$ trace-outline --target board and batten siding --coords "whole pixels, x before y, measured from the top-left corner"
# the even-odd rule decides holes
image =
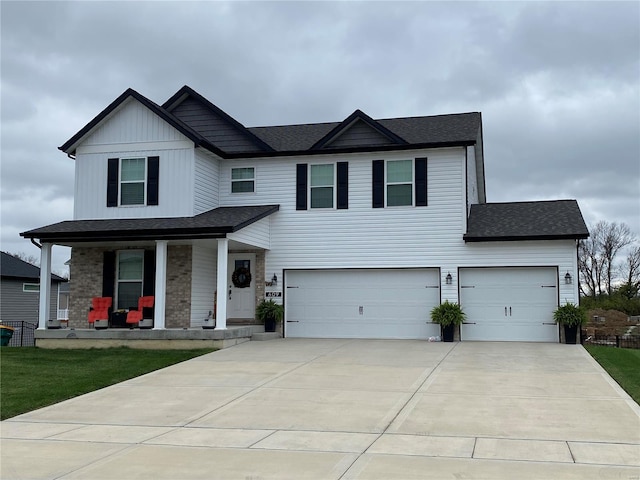
[[[130,145],[131,150],[117,153],[112,152],[84,154],[78,154],[75,163],[75,191],[74,220],[91,219],[163,217],[184,216],[193,216],[193,185],[194,153],[193,149],[153,150],[136,150]],[[159,156],[159,206],[126,206],[106,207],[108,159],[113,157],[122,158]]]
[[[24,279],[2,278],[0,282],[0,297],[2,300],[0,304],[0,320],[5,321],[25,321],[37,325],[39,318],[39,292],[23,292],[23,284],[27,283],[32,284],[39,284],[39,279]],[[50,310],[49,319],[53,320],[57,319],[57,314],[59,290],[59,286],[60,282],[51,282],[51,289]]]
[[[217,157],[205,153],[201,148],[195,149],[195,168],[194,191],[194,216],[218,207],[219,203],[218,184],[219,186],[219,161]]]
[[[204,320],[214,309],[214,293],[216,289],[217,255],[217,250],[197,242],[192,245],[192,271],[191,294],[191,314],[190,323],[191,327],[200,327],[205,324]]]
[[[114,144],[146,143],[151,142],[172,142],[189,140],[185,136],[146,107],[133,98],[129,98],[113,113],[107,121],[101,123],[82,143],[81,147],[98,146],[105,146],[109,147]]]

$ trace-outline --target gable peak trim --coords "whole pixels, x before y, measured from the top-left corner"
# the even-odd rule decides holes
[[[353,113],[346,118],[322,138],[313,145],[309,150],[315,150],[322,149],[327,147],[350,129],[353,125],[359,121],[363,122],[371,128],[387,138],[392,144],[399,145],[405,145],[409,143],[401,137],[382,125],[378,122],[359,109],[356,109]]]

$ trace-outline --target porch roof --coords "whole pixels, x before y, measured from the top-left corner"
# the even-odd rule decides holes
[[[65,221],[20,233],[22,237],[36,239],[46,242],[59,243],[128,240],[170,240],[204,238],[222,238],[278,211],[280,205],[219,207],[192,217],[147,218],[123,219],[81,220]]]

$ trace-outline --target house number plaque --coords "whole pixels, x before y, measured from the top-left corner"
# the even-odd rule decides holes
[[[265,297],[268,298],[281,298],[282,296],[282,292],[280,291],[274,291],[270,292],[265,292]]]

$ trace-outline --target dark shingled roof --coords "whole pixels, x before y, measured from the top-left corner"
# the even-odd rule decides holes
[[[481,114],[477,112],[456,114],[418,117],[398,118],[375,120],[380,125],[404,140],[413,148],[419,145],[472,145],[477,141],[481,122]],[[306,151],[343,122],[261,127],[252,127],[247,129],[279,152]]]
[[[241,158],[304,154],[320,154],[328,152],[377,151],[429,147],[464,146],[477,144],[480,135],[481,114],[477,112],[430,116],[385,119],[375,120],[358,110],[341,122],[277,126],[268,126],[247,128],[186,85],[161,106],[129,88],[58,149],[71,155],[75,154],[76,148],[91,132],[130,98],[137,100],[196,144],[223,158]],[[391,145],[381,145],[365,142],[361,145],[345,146],[331,146],[335,135],[343,134],[350,120],[357,117],[392,140]],[[194,104],[185,111],[179,107],[186,100]],[[225,131],[216,136],[211,133],[223,127]],[[227,138],[228,134],[237,136],[237,141]]]
[[[475,204],[471,206],[468,222],[467,231],[463,238],[468,242],[568,239],[583,239],[588,237],[589,233],[576,200],[558,200],[556,201],[544,201],[501,203]]]
[[[0,273],[2,277],[6,277],[27,279],[39,281],[40,277],[40,268],[11,255],[5,252],[1,252],[0,263]],[[54,274],[51,274],[52,281],[66,282],[66,280]]]
[[[65,221],[25,232],[19,235],[28,238],[37,238],[43,241],[70,242],[77,242],[103,240],[131,240],[214,238],[222,238],[228,233],[233,233],[279,210],[279,205],[220,207],[192,217],[85,220]]]

